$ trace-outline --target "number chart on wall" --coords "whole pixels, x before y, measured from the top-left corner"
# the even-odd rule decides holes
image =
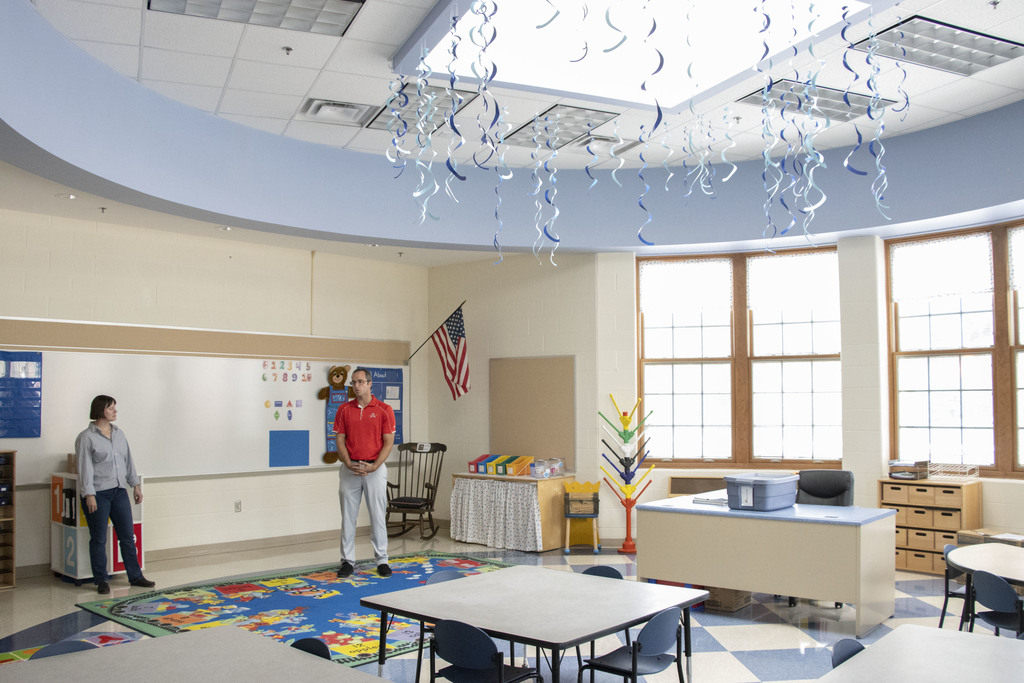
[[[42,428],[39,438],[0,439],[0,445],[26,454],[19,459],[18,480],[24,482],[47,481],[51,473],[60,470],[66,454],[74,451],[75,436],[88,425],[89,404],[95,395],[106,394],[116,399],[118,410],[117,426],[124,430],[140,473],[146,477],[239,473],[284,468],[324,466],[328,435],[324,429],[328,401],[317,396],[328,384],[328,370],[341,364],[357,368],[357,363],[341,360],[333,363],[292,358],[238,358],[54,351],[43,352],[42,403]],[[380,376],[382,396],[394,408],[400,431],[404,421],[404,368],[367,365],[375,377]]]

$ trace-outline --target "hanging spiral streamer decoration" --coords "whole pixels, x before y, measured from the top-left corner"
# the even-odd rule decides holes
[[[539,264],[540,262],[539,252],[544,239],[542,226],[543,222],[543,204],[541,200],[543,183],[540,173],[542,164],[541,158],[543,147],[540,138],[542,131],[540,118],[535,115],[532,125],[532,140],[535,146],[531,152],[531,177],[534,187],[532,192],[526,194],[534,198],[534,225],[537,235],[534,241],[532,251]]]
[[[661,165],[666,174],[664,185],[664,191],[669,192],[669,183],[671,179],[675,174],[668,162],[675,153],[673,148],[668,144],[671,132],[671,125],[667,118],[663,125],[669,132],[661,138],[661,146],[665,152]]]
[[[891,108],[893,112],[902,112],[900,119],[901,122],[905,121],[908,114],[910,104],[909,95],[905,89],[905,85],[908,75],[902,60],[896,60],[895,65],[900,72],[901,76],[897,85],[897,92],[902,100],[900,106]],[[902,56],[906,58],[906,49],[903,45],[902,42],[906,35],[901,29],[897,29],[897,37],[895,46]]]
[[[736,142],[732,137],[730,132],[736,121],[730,109],[726,107],[723,114],[723,123],[725,123],[725,130],[724,137],[729,143],[722,148],[720,155],[720,161],[730,167],[728,174],[722,179],[723,183],[727,182],[736,172],[738,168],[736,164],[730,161],[727,157],[727,152],[736,146]]]
[[[474,165],[483,170],[488,170],[488,165],[498,154],[498,147],[495,137],[500,118],[500,111],[493,95],[489,89],[489,85],[496,75],[497,68],[487,55],[487,49],[496,39],[497,31],[491,20],[498,10],[497,3],[484,0],[474,0],[471,6],[471,12],[479,18],[480,23],[472,28],[469,33],[470,39],[474,46],[478,48],[476,59],[471,67],[474,76],[478,81],[478,95],[483,107],[483,114],[490,117],[489,121],[485,116],[477,115],[477,122],[480,133],[481,146],[473,153]]]
[[[544,226],[544,235],[553,243],[550,255],[550,261],[552,265],[557,265],[554,260],[555,252],[561,241],[554,229],[555,223],[560,214],[560,210],[556,203],[557,187],[557,166],[553,163],[558,154],[556,145],[558,137],[559,118],[556,114],[554,122],[550,122],[545,127],[546,144],[549,153],[542,166],[548,175],[550,186],[544,191],[544,198],[551,209],[551,216]]]
[[[824,120],[824,128],[828,128],[829,119],[821,113],[818,102],[817,80],[825,61],[817,58],[817,68],[811,72],[806,80],[803,94],[806,104],[804,121],[805,129],[802,136],[802,146],[804,157],[804,175],[806,182],[803,198],[806,205],[801,209],[803,216],[802,227],[805,238],[811,240],[810,225],[814,218],[816,210],[823,206],[827,199],[827,195],[815,182],[814,176],[817,168],[826,168],[825,158],[815,146],[815,138],[822,125],[819,121]],[[807,48],[811,57],[815,57],[814,46],[813,38]],[[814,16],[807,27],[813,33],[813,26],[818,17]],[[817,199],[812,201],[812,193],[817,194]],[[812,12],[815,6],[811,4]]]
[[[432,72],[426,62],[426,50],[424,47],[419,64],[417,80],[417,112],[416,133],[417,153],[415,164],[419,172],[419,183],[413,194],[420,206],[419,224],[423,224],[428,217],[435,221],[440,219],[428,210],[429,200],[439,191],[440,186],[433,172],[433,161],[438,156],[432,145],[432,136],[434,128],[433,120],[437,109],[435,102],[436,97],[428,87],[428,79]]]
[[[871,187],[877,209],[884,218],[891,220],[884,210],[890,208],[884,204],[884,197],[888,184],[886,169],[882,161],[884,156],[885,150],[881,139],[884,133],[884,107],[880,106],[882,98],[877,85],[877,78],[881,70],[881,65],[877,54],[878,38],[873,27],[873,16],[869,21],[871,28],[867,54],[867,63],[871,70],[871,74],[868,78],[868,87],[871,94],[871,100],[867,112],[869,119],[877,122],[875,134],[868,146],[869,152],[875,160],[876,176],[872,182]]]
[[[851,52],[855,50],[855,44],[846,36],[851,26],[848,6],[843,6],[843,17],[844,25],[840,34],[842,39],[846,44],[842,60],[844,68],[851,73],[852,77],[843,94],[843,100],[848,107],[852,108],[849,96],[854,85],[860,77],[856,70],[850,66],[849,59]],[[846,156],[843,163],[847,170],[857,175],[866,176],[868,171],[862,171],[854,167],[850,161],[853,156],[862,146],[863,137],[858,126],[855,122],[853,125],[857,140],[856,144]]]
[[[615,140],[609,148],[609,156],[618,162],[617,166],[611,170],[611,177],[618,187],[622,188],[622,184],[617,177],[617,172],[625,165],[625,159],[620,157],[616,153],[616,149],[626,143],[618,133],[619,125],[618,117],[613,121],[613,129],[612,136]]]
[[[447,152],[446,165],[450,173],[445,182],[445,192],[455,203],[459,201],[455,195],[452,185],[452,178],[462,181],[466,181],[466,176],[459,173],[458,164],[455,154],[465,143],[465,139],[456,123],[455,116],[461,106],[464,99],[457,90],[458,78],[456,71],[457,53],[461,39],[457,31],[458,17],[453,15],[449,32],[450,40],[448,51],[450,58],[447,66],[449,75],[448,84],[446,92],[450,103],[446,116],[447,123],[451,131]]]
[[[653,243],[644,238],[643,229],[653,221],[653,215],[643,201],[651,188],[644,176],[647,165],[645,154],[648,150],[650,140],[662,122],[663,116],[661,107],[656,96],[654,100],[656,111],[656,117],[653,125],[648,131],[645,125],[641,123],[639,141],[644,145],[639,155],[641,166],[638,172],[638,177],[643,186],[638,202],[639,208],[647,214],[646,221],[638,228],[637,237],[640,242],[648,246],[653,246]],[[642,82],[641,91],[648,92],[648,79],[657,75],[663,69],[665,61],[663,53],[655,47],[655,53],[657,57],[657,65],[649,77]],[[657,20],[652,17],[651,26],[646,38],[648,40],[657,32]],[[644,10],[648,9],[645,2]]]
[[[497,137],[500,151],[497,162],[494,167],[497,177],[494,190],[496,197],[496,202],[494,214],[497,225],[493,240],[493,245],[498,254],[498,259],[493,265],[497,265],[503,261],[503,256],[499,238],[503,228],[503,221],[500,210],[502,205],[501,186],[503,181],[511,179],[513,174],[505,159],[505,152],[507,148],[501,126],[498,126]],[[501,118],[503,122],[505,110],[503,107]]]
[[[408,124],[402,116],[402,110],[408,103],[409,99],[404,90],[406,83],[404,75],[389,81],[389,88],[392,93],[385,106],[390,109],[391,116],[388,123],[388,131],[392,138],[391,145],[385,150],[385,156],[392,166],[398,170],[394,178],[400,177],[405,170],[406,158],[412,152],[402,147],[402,143],[408,131]]]
[[[622,46],[626,42],[627,38],[626,34],[620,29],[613,24],[611,17],[611,8],[609,7],[605,13],[605,20],[607,25],[617,33],[621,34],[619,41],[610,47],[603,49],[603,52],[608,53],[612,52]]]

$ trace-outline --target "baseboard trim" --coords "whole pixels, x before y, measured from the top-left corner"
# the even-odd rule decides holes
[[[166,560],[201,557],[236,552],[282,548],[290,546],[332,542],[340,543],[340,533],[337,529],[303,534],[194,546],[189,546],[145,551],[146,562],[157,562]],[[357,528],[356,537],[368,537],[370,533],[369,526]],[[434,520],[443,529],[449,528],[449,520]]]

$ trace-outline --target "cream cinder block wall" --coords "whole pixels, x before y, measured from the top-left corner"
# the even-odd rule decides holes
[[[232,233],[208,237],[188,236],[136,226],[125,226],[0,210],[0,316],[364,339],[399,340],[418,344],[429,332],[427,318],[427,269],[300,250],[252,244],[231,239]],[[335,469],[317,471],[198,477],[149,478],[145,485],[145,545],[151,551],[337,530],[340,520]],[[49,565],[48,486],[27,486],[18,488],[16,554],[18,566]],[[407,400],[417,408],[410,412],[409,434],[414,438],[428,422],[430,404],[424,370],[411,369]],[[46,457],[58,462],[62,454],[19,453],[19,458]],[[243,500],[243,513],[234,513],[233,501]],[[122,427],[131,437],[131,424]]]
[[[578,467],[593,467],[598,453],[594,450],[599,369],[597,362],[597,328],[598,258],[592,254],[556,254],[554,267],[546,257],[539,262],[532,254],[505,254],[503,262],[497,266],[490,261],[430,269],[430,308],[431,327],[442,322],[464,299],[471,391],[454,402],[445,384],[434,349],[421,351],[411,364],[428,364],[431,388],[430,439],[445,442],[449,447],[439,493],[438,515],[448,519],[452,472],[464,472],[468,461],[489,451],[489,364],[490,358],[564,356],[575,357],[576,431],[576,459]],[[522,401],[545,390],[545,377],[522,377]],[[522,425],[543,440],[544,424]],[[631,268],[632,258],[628,256],[622,259]]]

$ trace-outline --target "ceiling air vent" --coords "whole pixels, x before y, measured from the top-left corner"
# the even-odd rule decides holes
[[[378,106],[316,99],[309,99],[301,110],[301,116],[304,120],[357,127],[362,127],[376,114]]]

